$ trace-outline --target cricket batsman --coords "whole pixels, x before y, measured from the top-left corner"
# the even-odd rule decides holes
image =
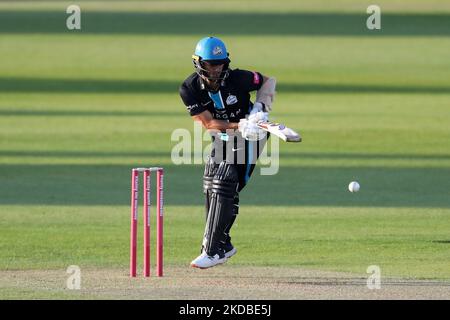
[[[272,104],[275,93],[276,79],[265,76],[258,72],[230,68],[229,54],[224,43],[219,38],[207,37],[199,41],[192,56],[195,70],[180,86],[180,95],[192,119],[199,122],[211,134],[213,143],[210,157],[205,165],[203,180],[203,191],[205,195],[206,223],[200,255],[191,262],[192,267],[204,269],[224,263],[237,252],[231,242],[230,231],[238,213],[239,205],[239,193],[247,183],[254,169],[256,161],[263,149],[269,135],[257,126],[258,121],[267,120],[268,114],[272,109]],[[252,103],[249,96],[251,91],[256,91],[256,101]]]

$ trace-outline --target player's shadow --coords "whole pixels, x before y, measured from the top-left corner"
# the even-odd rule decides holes
[[[168,93],[177,94],[181,81],[159,80],[115,80],[93,79],[70,79],[48,78],[30,78],[0,77],[0,92],[11,93],[73,93],[98,94],[143,93]],[[450,87],[434,86],[400,85],[402,86],[370,84],[343,84],[339,83],[333,84],[307,83],[286,83],[280,82],[277,86],[278,93],[319,93],[324,94],[328,93],[359,94],[403,94],[446,94],[450,93]],[[12,110],[0,110],[0,115],[21,115],[21,111],[25,115],[29,115],[28,111]],[[51,111],[47,111],[47,115],[53,115]],[[90,115],[87,111],[81,115]],[[93,110],[92,115],[97,114]]]
[[[382,13],[382,30],[371,31],[366,28],[366,20],[368,16],[363,8],[360,13],[318,13],[313,12],[291,13],[266,13],[210,12],[205,7],[205,12],[108,12],[88,11],[82,12],[82,29],[78,31],[71,31],[72,34],[141,34],[167,35],[203,35],[206,29],[208,34],[247,35],[272,35],[287,36],[291,35],[334,36],[362,36],[370,34],[380,36],[450,36],[450,14],[446,13],[421,14],[415,13],[408,14],[388,13]],[[64,11],[45,11],[9,10],[0,12],[0,33],[30,33],[35,34],[68,33],[65,23],[66,15]]]
[[[241,195],[242,205],[285,206],[336,206],[413,207],[450,207],[450,168],[437,168],[415,167],[408,168],[388,167],[329,167],[281,166],[277,175],[263,177],[257,168],[254,175]],[[130,169],[138,164],[127,165],[0,165],[0,205],[119,205],[128,206],[130,199]],[[203,165],[185,165],[179,166],[162,164],[166,170],[165,199],[167,205],[203,205],[202,185]],[[351,180],[358,180],[361,184],[361,191],[356,194],[349,193],[347,186]],[[159,156],[158,152],[153,156]]]

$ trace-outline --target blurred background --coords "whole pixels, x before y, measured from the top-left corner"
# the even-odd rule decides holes
[[[102,268],[114,267],[128,269],[130,168],[138,166],[163,166],[166,170],[166,261],[169,266],[187,266],[200,248],[204,220],[202,186],[203,165],[172,165],[170,157],[172,131],[180,127],[193,131],[193,124],[178,94],[178,87],[193,70],[191,56],[198,40],[209,35],[222,38],[230,53],[231,67],[257,71],[277,78],[278,84],[272,119],[299,130],[304,138],[302,144],[280,144],[280,170],[276,176],[255,175],[241,196],[241,209],[232,239],[240,253],[229,262],[237,266],[302,266],[316,269],[365,273],[367,265],[378,264],[386,275],[410,278],[450,279],[450,249],[450,3],[446,1],[376,1],[381,9],[381,30],[366,29],[368,1],[237,1],[1,1],[0,11],[0,270],[65,268],[69,264]],[[67,9],[72,3],[81,6],[81,30],[66,29]],[[347,184],[355,179],[362,185],[359,194],[348,193]]]

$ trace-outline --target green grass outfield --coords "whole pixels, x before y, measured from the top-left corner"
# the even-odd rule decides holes
[[[65,27],[67,2],[0,2],[0,270],[63,269],[73,264],[88,268],[128,268],[130,168],[137,166],[158,165],[166,167],[165,256],[167,265],[186,266],[198,254],[203,228],[202,165],[175,166],[171,162],[171,132],[178,127],[193,130],[192,122],[178,96],[178,85],[193,71],[191,55],[197,41],[210,33],[222,37],[229,49],[233,67],[255,70],[278,78],[278,93],[271,117],[301,131],[304,141],[300,144],[280,143],[280,170],[276,176],[260,176],[258,168],[248,187],[241,193],[241,210],[232,235],[239,253],[228,262],[234,266],[296,266],[322,270],[364,273],[369,265],[380,265],[382,275],[405,278],[450,280],[450,7],[448,1],[377,1],[382,9],[382,31],[368,31],[365,27],[367,1],[301,1],[233,1],[210,4],[192,1],[80,2],[82,10],[82,31],[68,31]],[[360,193],[348,193],[347,184],[354,179],[361,183]]]

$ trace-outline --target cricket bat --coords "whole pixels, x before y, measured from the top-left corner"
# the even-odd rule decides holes
[[[258,127],[264,130],[264,131],[269,132],[274,135],[278,137],[286,142],[301,142],[302,140],[301,136],[295,131],[292,129],[282,124],[269,121],[264,121],[262,120],[257,123]]]

